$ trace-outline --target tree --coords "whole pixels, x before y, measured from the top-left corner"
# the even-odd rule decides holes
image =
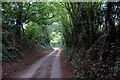
[[[16,34],[16,38],[17,37],[19,38],[21,34],[21,29],[23,29],[24,31],[23,25],[29,23],[31,21],[35,22],[39,24],[42,24],[40,23],[45,22],[45,19],[50,19],[54,17],[54,15],[52,11],[49,11],[47,10],[51,8],[52,7],[47,4],[48,3],[43,3],[39,2],[41,3],[37,3],[33,2],[35,3],[29,2],[8,2],[10,3],[6,2],[3,2],[2,4],[3,12],[2,10],[3,16],[3,25],[10,26],[13,28],[14,26],[15,30],[14,28]],[[52,17],[51,15],[52,13]],[[9,16],[9,20],[8,18]],[[46,8],[47,7],[49,8]]]

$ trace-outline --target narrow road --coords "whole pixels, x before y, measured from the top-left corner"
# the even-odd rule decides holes
[[[13,76],[9,77],[12,78],[62,78],[62,73],[60,63],[60,51],[61,50],[57,49],[53,51],[44,57],[40,59],[33,64],[26,68],[22,71],[19,72]]]

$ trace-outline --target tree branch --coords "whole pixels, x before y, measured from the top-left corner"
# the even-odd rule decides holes
[[[44,19],[52,19],[55,15],[53,13],[52,17],[46,18],[40,18],[36,21],[39,22],[39,20]]]

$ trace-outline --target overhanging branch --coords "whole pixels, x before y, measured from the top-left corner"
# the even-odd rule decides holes
[[[53,13],[52,17],[46,18],[40,18],[36,21],[39,22],[39,20],[44,19],[52,19],[55,15]]]

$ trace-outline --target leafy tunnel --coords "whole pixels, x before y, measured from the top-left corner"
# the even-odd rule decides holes
[[[111,79],[117,80],[120,74],[120,20],[120,2],[104,2],[106,1],[98,2],[69,2],[71,1],[65,2],[36,2],[32,1],[34,2],[2,2],[1,8],[2,16],[2,57],[3,61],[17,61],[15,60],[21,56],[20,50],[21,51],[23,49],[28,48],[33,51],[34,47],[37,45],[46,50],[51,49],[57,47],[61,48],[63,51],[65,59],[71,63],[74,67],[75,71],[75,77],[85,80],[92,79],[102,80],[107,79]],[[25,47],[28,46],[30,47]]]

